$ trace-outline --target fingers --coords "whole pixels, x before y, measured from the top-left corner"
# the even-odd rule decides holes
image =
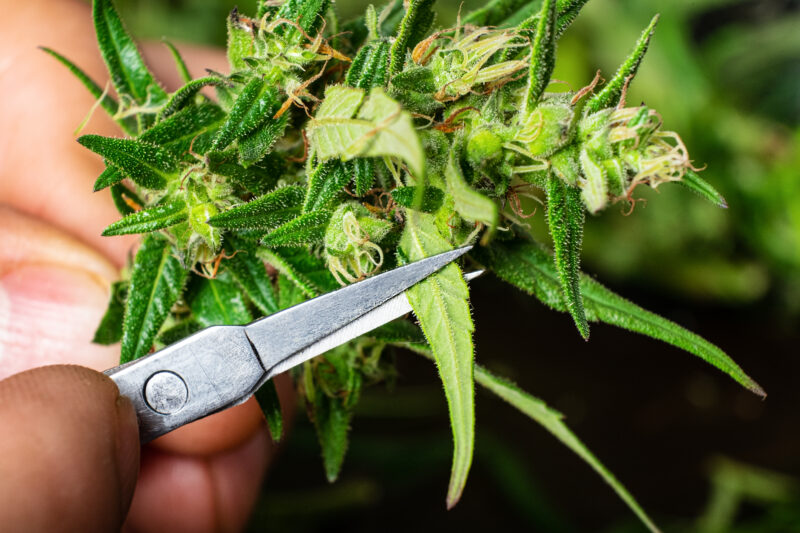
[[[59,365],[33,369],[0,381],[0,427],[4,428],[0,442],[0,471],[3,477],[0,487],[0,523],[7,532],[96,531],[111,531],[119,529],[126,515],[135,485],[139,460],[138,426],[131,403],[119,396],[116,386],[104,375],[83,367]]]

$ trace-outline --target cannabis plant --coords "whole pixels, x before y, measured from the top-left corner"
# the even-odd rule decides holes
[[[108,188],[123,217],[104,230],[104,235],[143,234],[137,253],[117,284],[94,341],[107,344],[121,341],[121,362],[131,361],[204,327],[220,324],[243,324],[391,268],[467,244],[475,246],[461,266],[452,264],[407,292],[416,318],[391,323],[301,366],[292,376],[319,436],[325,473],[332,482],[341,470],[352,413],[363,387],[395,377],[386,347],[404,347],[432,359],[438,368],[449,407],[455,449],[446,505],[452,508],[462,494],[473,455],[475,381],[543,425],[600,473],[650,529],[656,528],[626,490],[564,425],[560,413],[474,362],[469,293],[461,269],[486,269],[556,310],[570,313],[582,338],[589,338],[589,322],[604,322],[665,341],[708,361],[757,394],[765,393],[723,351],[693,333],[622,298],[579,270],[584,217],[619,202],[634,207],[636,187],[677,182],[724,208],[725,200],[698,176],[679,134],[665,130],[657,110],[627,104],[625,94],[642,60],[658,18],[654,18],[619,69],[603,86],[599,73],[590,85],[574,92],[549,92],[558,41],[587,0],[496,0],[461,18],[453,28],[434,28],[433,0],[392,1],[380,10],[371,5],[360,19],[341,24],[330,0],[262,1],[253,19],[234,10],[227,19],[229,73],[212,72],[193,80],[176,49],[169,45],[185,85],[170,94],[151,75],[109,0],[94,0],[93,13],[99,47],[110,74],[110,85],[101,88],[65,57],[46,49],[78,77],[126,134],[118,139],[85,134],[77,141],[103,158],[107,169],[96,179],[95,190]],[[280,409],[274,389],[265,388],[259,396],[274,440],[281,437]],[[526,218],[545,216],[552,243],[536,242]],[[535,203],[546,204],[543,215],[534,215]]]

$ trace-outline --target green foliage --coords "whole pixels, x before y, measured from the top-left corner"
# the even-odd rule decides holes
[[[150,350],[157,333],[166,320],[171,308],[177,301],[187,277],[187,272],[173,255],[169,244],[165,239],[155,236],[148,236],[143,240],[134,260],[125,308],[120,361],[124,363],[146,355]]]
[[[461,497],[472,460],[474,445],[474,397],[472,332],[474,328],[469,309],[467,286],[457,265],[451,264],[407,291],[409,301],[431,347],[444,387],[450,411],[450,418],[454,441],[454,457],[447,499],[448,508],[453,507]],[[399,247],[409,260],[414,261],[449,250],[451,246],[439,233],[432,216],[408,209],[406,227]]]
[[[283,420],[280,402],[274,382],[271,380],[264,384],[256,391],[255,396],[264,414],[272,441],[275,443],[279,443],[283,435]]]
[[[256,19],[233,11],[227,19],[229,74],[215,73],[193,80],[175,48],[168,45],[185,84],[168,95],[152,77],[109,0],[95,0],[93,10],[99,46],[118,97],[114,100],[65,57],[45,50],[72,71],[130,137],[124,139],[85,135],[78,142],[103,158],[107,164],[94,189],[108,188],[123,218],[106,228],[105,235],[145,234],[127,277],[115,289],[95,340],[108,344],[121,339],[121,360],[127,362],[212,324],[243,324],[390,268],[477,241],[470,257],[556,310],[569,312],[586,339],[589,321],[602,321],[665,341],[707,360],[759,395],[764,393],[720,348],[614,294],[579,271],[585,211],[595,213],[618,201],[632,202],[636,186],[678,182],[721,207],[725,200],[693,170],[685,145],[676,133],[663,131],[659,113],[644,106],[627,108],[621,100],[646,51],[655,19],[612,80],[595,94],[593,85],[577,92],[550,92],[557,40],[587,0],[495,1],[462,18],[462,27],[434,29],[433,0],[394,1],[340,27],[328,0],[289,0],[277,6],[262,1]],[[400,344],[424,351],[427,341],[443,382],[454,439],[454,455],[447,503],[450,508],[462,495],[474,452],[474,380],[546,427],[599,472],[651,530],[653,525],[628,493],[544,404],[474,364],[469,295],[459,265],[452,264],[406,293],[423,332],[407,320],[396,321],[306,363],[293,374],[319,437],[326,477],[334,481],[343,466],[353,412],[362,388],[394,376],[391,360],[382,355],[387,344]],[[530,242],[521,199],[543,196],[554,255]],[[275,441],[282,434],[281,406],[271,385],[257,395]],[[211,85],[216,89],[216,101],[200,92]]]

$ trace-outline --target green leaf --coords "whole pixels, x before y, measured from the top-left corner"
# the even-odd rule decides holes
[[[305,213],[316,211],[327,207],[333,197],[347,185],[351,178],[344,165],[341,161],[335,160],[329,160],[317,166],[308,179],[308,188],[302,211]]]
[[[611,291],[587,275],[581,274],[580,282],[588,320],[603,322],[657,339],[690,352],[726,373],[739,383],[759,395],[765,396],[764,390],[718,347],[675,323],[646,310]],[[564,312],[567,308],[558,274],[555,268],[552,256],[535,244],[517,241],[512,243],[502,243],[494,242],[490,248],[476,248],[470,253],[473,257],[497,274],[500,278],[532,295],[553,309]]]
[[[270,154],[257,163],[244,168],[238,162],[239,155],[238,149],[221,152],[206,152],[206,159],[209,171],[229,179],[231,184],[236,185],[255,195],[259,196],[275,189],[279,179],[285,170],[286,164],[283,158],[274,154]]]
[[[210,141],[209,137],[215,128],[219,126],[226,114],[215,104],[204,103],[203,104],[187,106],[159,122],[140,135],[138,140],[166,148],[176,158],[186,157],[190,148],[195,152],[205,152]],[[191,162],[196,163],[196,159],[190,159]]]
[[[166,92],[159,86],[146,66],[134,42],[125,29],[119,16],[110,0],[93,0],[93,17],[97,39],[101,54],[110,74],[113,85],[120,97],[128,97],[140,107],[158,106],[166,100]],[[141,116],[144,126],[151,122],[147,115]]]
[[[100,155],[139,185],[149,189],[162,189],[166,187],[168,178],[172,177],[177,170],[178,166],[177,162],[166,150],[147,143],[135,140],[104,137],[97,135],[84,135],[77,139],[79,143],[90,150]],[[103,184],[98,178],[98,184]]]
[[[339,399],[329,397],[318,392],[313,409],[313,419],[322,451],[323,464],[327,480],[332,483],[337,479],[343,463],[348,444],[348,433],[352,414]]]
[[[590,0],[558,0],[557,4],[558,16],[555,33],[557,38],[559,38],[575,19],[583,7]]]
[[[410,114],[402,109],[400,104],[388,96],[379,88],[373,89],[359,111],[357,117],[352,118],[363,98],[363,92],[357,89],[340,86],[331,86],[326,89],[324,101],[320,106],[314,119],[309,122],[308,132],[311,145],[318,157],[323,160],[338,156],[344,161],[360,156],[395,156],[405,161],[414,175],[421,178],[424,174],[425,157]]]
[[[283,251],[271,250],[263,248],[259,248],[257,253],[259,257],[276,269],[282,276],[279,278],[284,278],[292,282],[306,297],[311,298],[318,296],[322,292],[312,280],[292,261],[291,256]],[[285,308],[284,301],[286,300],[285,295],[282,290],[279,295],[281,309]]]
[[[117,101],[109,94],[103,94],[104,92],[85,72],[65,57],[51,49],[46,47],[39,48],[53,57],[69,69],[72,74],[81,82],[95,99],[99,100],[101,106],[108,114],[111,118],[115,120],[125,133],[132,135],[137,131],[136,121],[133,117],[121,118],[115,118],[119,105]]]
[[[272,231],[261,240],[261,244],[268,247],[291,246],[303,246],[311,244],[318,244],[322,242],[327,225],[331,217],[331,212],[327,210],[321,210],[303,214],[296,218]]]
[[[131,214],[142,208],[144,202],[132,191],[124,185],[118,183],[111,186],[111,197],[118,211],[124,216]]]
[[[586,103],[585,114],[590,114],[605,108],[611,107],[617,104],[622,94],[623,89],[635,75],[647,50],[650,40],[654,32],[659,16],[655,15],[637,42],[633,51],[617,71],[612,79],[596,94]]]
[[[303,186],[288,186],[279,188],[250,202],[236,206],[209,219],[208,223],[212,226],[219,228],[238,229],[271,230],[297,217],[300,213],[304,195]]]
[[[283,134],[289,119],[290,114],[285,114],[277,119],[273,119],[274,109],[271,109],[264,113],[267,117],[257,128],[239,139],[239,161],[242,166],[246,168],[260,161],[271,151],[274,144]]]
[[[386,85],[388,78],[390,43],[386,40],[381,40],[364,46],[359,51],[348,70],[345,82],[348,86],[363,89],[370,89],[374,87],[382,87]]]
[[[436,187],[425,187],[422,193],[422,201],[420,206],[415,205],[416,196],[418,192],[417,186],[410,186],[408,187],[398,187],[391,191],[392,197],[397,204],[407,208],[413,208],[419,211],[430,213],[437,211],[442,205],[444,200],[444,192],[440,189]]]
[[[541,400],[530,395],[511,382],[507,380],[492,374],[487,370],[475,364],[475,381],[541,425],[594,469],[613,489],[650,531],[656,532],[660,531],[630,493],[616,478],[588,449],[564,423],[562,414],[550,408]]]
[[[718,207],[727,208],[728,204],[723,196],[707,182],[700,177],[694,170],[687,169],[680,183],[697,194]]]
[[[120,341],[122,337],[124,311],[129,285],[127,281],[120,281],[112,283],[110,297],[107,309],[98,326],[93,338],[92,342],[103,345],[109,345],[114,344]]]
[[[192,79],[192,77],[185,62],[176,47],[169,41],[163,38],[162,41],[167,47],[175,63],[179,75],[184,83],[189,83]]]
[[[275,385],[273,380],[269,380],[260,387],[255,393],[255,397],[264,414],[273,443],[279,443],[283,434],[283,421],[280,402]]]
[[[185,85],[170,95],[169,99],[157,116],[157,120],[160,121],[176,112],[191,102],[203,87],[220,85],[226,82],[217,76],[208,76],[191,81],[188,81]]]
[[[200,279],[199,286],[190,304],[194,319],[204,327],[216,325],[244,325],[254,320],[247,308],[242,293],[235,284],[227,280],[227,276],[221,274],[215,279]]]
[[[353,176],[353,182],[355,186],[355,194],[358,196],[364,196],[374,185],[376,178],[376,174],[375,170],[376,160],[367,158],[357,158],[350,161],[345,164],[346,169],[346,173]]]
[[[227,20],[227,56],[231,68],[231,72],[246,70],[248,67],[243,59],[255,56],[255,39],[253,34],[241,21],[237,8],[235,6]]]
[[[202,326],[193,319],[187,319],[177,323],[170,327],[163,329],[156,338],[157,345],[167,346],[183,339],[193,334],[202,329]]]
[[[472,332],[474,328],[469,310],[468,289],[458,266],[452,263],[407,291],[409,301],[431,346],[444,387],[448,403],[455,446],[451,478],[447,498],[447,508],[452,508],[459,500],[465,484],[472,460],[474,445],[474,400]],[[405,230],[400,242],[400,248],[410,261],[416,261],[452,249],[451,245],[438,233],[433,216],[408,209]]]
[[[469,24],[477,26],[497,26],[523,8],[532,3],[530,0],[492,0],[486,3],[483,7],[472,12],[462,19],[462,24]]]
[[[313,37],[324,21],[324,15],[330,4],[330,0],[287,0],[280,8],[275,16],[275,20],[283,18],[297,23],[302,28],[304,32]],[[304,37],[297,29],[292,26],[284,24],[276,28],[275,33],[283,36],[286,41],[292,43],[300,42]]]
[[[389,72],[392,77],[403,70],[407,50],[413,47],[424,38],[432,27],[435,17],[435,12],[431,9],[435,0],[411,0],[408,4],[407,10],[401,22],[397,37],[392,45]]]
[[[225,262],[225,266],[250,299],[265,316],[277,312],[278,307],[270,278],[262,261],[256,254],[257,246],[229,234],[223,244],[229,257]]]
[[[485,238],[489,237],[498,223],[498,209],[495,202],[469,186],[464,179],[461,171],[460,164],[456,161],[452,151],[445,172],[445,179],[448,193],[453,197],[455,210],[466,220],[472,222],[481,222],[489,228]]]
[[[96,180],[93,186],[93,191],[96,192],[111,186],[113,186],[125,179],[125,176],[116,168],[107,163],[107,167]]]
[[[146,355],[150,350],[157,333],[163,324],[170,310],[177,300],[186,281],[187,273],[177,258],[172,255],[172,247],[166,240],[157,236],[151,235],[144,238],[134,260],[125,311],[121,349],[121,363],[125,363]]]
[[[378,327],[370,331],[366,335],[377,340],[389,343],[402,343],[425,344],[426,342],[424,335],[419,327],[404,319],[398,319]]]
[[[102,236],[110,236],[143,233],[147,233],[175,225],[188,219],[188,213],[185,202],[179,200],[166,204],[156,206],[135,212],[110,225],[102,232]]]
[[[582,337],[588,340],[589,328],[585,314],[581,292],[579,264],[584,220],[584,215],[580,189],[568,185],[551,173],[547,183],[547,216],[550,234],[553,239],[555,263],[569,310]]]
[[[526,91],[524,108],[526,113],[532,113],[540,97],[549,83],[555,65],[556,47],[556,25],[557,19],[556,0],[544,0],[538,19],[536,27],[536,32],[531,43],[531,50],[530,69],[528,79],[528,86]]]
[[[259,112],[255,109],[265,87],[264,79],[255,76],[241,90],[230,111],[226,120],[220,128],[212,144],[211,149],[216,150],[223,150],[237,138],[255,128],[259,124],[246,123],[247,119],[252,119],[254,114]]]

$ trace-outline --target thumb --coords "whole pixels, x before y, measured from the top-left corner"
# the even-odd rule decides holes
[[[139,460],[138,428],[135,414],[129,401],[120,395],[114,383],[104,375],[86,368],[72,365],[53,365],[23,372],[0,382],[0,523],[6,532],[95,531],[119,530],[129,507],[137,477]]]

